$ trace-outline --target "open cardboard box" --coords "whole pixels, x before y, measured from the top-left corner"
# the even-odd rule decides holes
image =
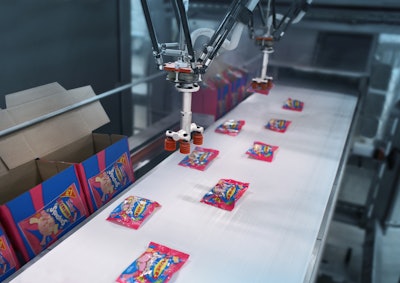
[[[66,185],[73,182],[77,188],[74,195],[83,201],[86,212],[79,206],[80,216],[87,216],[99,207],[92,203],[91,190],[98,183],[106,186],[107,198],[103,198],[103,203],[128,186],[133,182],[133,173],[131,165],[127,138],[123,136],[100,134],[93,134],[92,131],[109,122],[109,118],[98,101],[59,115],[6,136],[0,138],[0,188],[1,220],[5,227],[6,231],[11,233],[10,238],[19,238],[23,239],[17,245],[25,260],[29,260],[40,251],[34,244],[26,242],[27,237],[21,229],[20,222],[30,218],[49,209],[48,205],[60,201],[70,187],[64,188],[60,185],[64,180]],[[6,129],[69,106],[94,96],[93,90],[88,86],[70,90],[66,90],[56,83],[46,85],[11,94],[6,96],[7,109],[0,110],[0,130]],[[123,174],[124,184],[118,183],[118,187],[111,189],[105,177],[111,171],[116,174]],[[62,234],[54,232],[40,233],[36,236],[46,240],[40,241],[41,247],[46,247],[42,243],[51,243]],[[40,224],[30,220],[38,228]],[[115,185],[115,181],[110,184]],[[94,181],[90,182],[91,177]]]
[[[112,135],[92,133],[40,159],[36,162],[41,171],[41,177],[45,179],[68,167],[72,164],[76,164],[80,180],[86,197],[88,208],[91,214],[128,187],[134,182],[134,178],[129,149],[128,141],[126,137],[121,135]]]

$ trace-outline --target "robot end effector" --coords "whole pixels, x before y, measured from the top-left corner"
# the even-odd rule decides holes
[[[304,16],[310,5],[313,0],[294,0],[285,14],[280,14],[276,12],[276,5],[275,0],[268,0],[268,7],[267,5],[266,15],[260,1],[257,5],[263,28],[266,32],[259,36],[254,36],[254,27],[250,25],[251,36],[255,41],[256,45],[259,46],[263,54],[263,60],[261,73],[259,77],[252,79],[251,87],[254,91],[266,94],[268,94],[273,85],[272,82],[273,78],[267,75],[267,70],[269,58],[269,55],[274,52],[274,42],[280,40],[285,33],[288,27],[292,24],[298,23]]]

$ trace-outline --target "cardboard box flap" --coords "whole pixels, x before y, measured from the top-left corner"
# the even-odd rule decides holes
[[[62,114],[4,137],[0,137],[0,157],[9,170],[36,158],[40,158],[81,138],[89,134],[94,130],[109,122],[109,119],[100,102],[94,102],[90,104]],[[90,86],[79,88],[50,95],[0,111],[0,130],[28,121],[54,111],[95,96],[95,94]]]
[[[13,107],[22,104],[36,100],[47,96],[66,91],[61,85],[56,82],[21,91],[6,95],[5,100],[7,108]]]

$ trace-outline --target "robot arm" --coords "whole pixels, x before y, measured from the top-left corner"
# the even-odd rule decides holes
[[[204,129],[191,122],[192,118],[191,105],[191,97],[193,93],[199,90],[199,84],[202,75],[217,55],[220,48],[223,46],[228,49],[235,47],[238,43],[244,24],[251,20],[251,12],[259,0],[234,0],[227,13],[217,30],[211,35],[209,41],[204,48],[202,53],[197,59],[194,51],[186,13],[189,2],[188,0],[171,0],[171,2],[180,31],[180,42],[174,43],[165,43],[161,44],[158,42],[146,0],[141,0],[141,2],[153,49],[153,55],[160,70],[167,71],[167,79],[174,83],[177,90],[183,97],[183,108],[181,112],[181,129],[176,132],[167,130],[166,134],[165,149],[172,151],[176,149],[176,142],[179,141],[181,153],[190,153],[190,147],[189,142],[192,141],[196,144],[202,144],[202,134]],[[176,57],[174,62],[164,63],[163,55]],[[231,41],[227,41],[227,37],[231,32],[234,29]]]
[[[174,83],[176,88],[183,96],[183,108],[181,112],[181,128],[178,132],[166,131],[166,137],[165,148],[172,151],[176,149],[176,142],[180,141],[180,151],[183,153],[190,153],[190,141],[196,144],[202,144],[202,138],[203,128],[191,122],[192,115],[191,108],[191,99],[192,93],[198,91],[201,78],[209,66],[218,54],[221,47],[231,51],[237,46],[243,30],[246,24],[250,26],[252,22],[252,13],[258,4],[261,7],[259,0],[234,0],[230,6],[227,13],[215,32],[206,29],[190,34],[187,16],[186,14],[189,4],[189,0],[171,0],[171,1],[180,32],[180,38],[178,43],[166,43],[160,44],[157,39],[147,3],[147,0],[141,0],[141,2],[153,49],[153,55],[160,70],[167,71],[167,79]],[[275,0],[269,0],[268,7],[272,6],[272,17],[269,16],[270,12],[267,12],[267,16],[265,22],[268,27],[268,36],[271,37],[270,32],[272,29],[272,37],[278,39],[283,35],[288,25],[297,20],[303,10],[303,5],[299,6],[299,1],[308,3],[312,0],[295,0],[288,12],[283,16],[275,14]],[[204,47],[201,54],[197,59],[193,48],[193,44],[199,35],[205,35],[209,35],[209,41]],[[164,63],[163,55],[172,56],[176,58],[175,62]],[[269,61],[264,58],[263,69],[263,73],[266,73],[266,67]],[[272,46],[268,40],[268,50],[272,51]],[[226,38],[232,33],[230,41]],[[279,23],[276,22],[280,19]]]
[[[201,32],[195,31],[191,34],[197,34],[197,36],[191,36],[189,29],[186,12],[189,0],[170,0],[174,10],[176,19],[181,30],[181,43],[167,43],[159,44],[150,15],[149,9],[147,4],[147,0],[141,0],[141,2],[153,49],[153,55],[159,68],[163,70],[163,55],[179,57],[178,61],[184,62],[188,64],[193,72],[203,74],[217,55],[221,47],[230,50],[234,49],[237,45],[239,41],[244,25],[249,23],[252,18],[252,11],[260,0],[234,0],[230,6],[226,15],[215,32],[209,29],[204,34],[204,28]],[[199,35],[209,35],[210,39],[203,49],[202,54],[196,59],[193,44]],[[228,42],[227,37],[232,31],[232,40]],[[180,47],[177,49],[170,49],[174,47]]]
[[[275,0],[268,0],[267,12],[265,16],[261,1],[258,5],[263,29],[267,31],[263,35],[254,37],[254,28],[250,26],[251,31],[256,43],[261,49],[263,53],[263,62],[260,77],[253,78],[250,89],[252,91],[267,94],[272,87],[272,77],[267,76],[267,68],[270,54],[274,52],[273,46],[275,41],[279,41],[285,33],[287,29],[291,24],[298,23],[303,17],[312,1],[313,0],[294,0],[285,14],[276,14],[276,4]]]

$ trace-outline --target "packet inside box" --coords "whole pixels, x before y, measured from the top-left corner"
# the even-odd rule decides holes
[[[122,138],[122,136],[112,136],[101,134],[92,134],[92,131],[109,122],[109,119],[99,101],[59,115],[0,138],[0,203],[7,202],[69,166],[69,162],[80,162]],[[7,109],[0,110],[0,130],[7,129],[19,124],[28,122],[39,117],[70,106],[81,101],[95,96],[93,90],[88,86],[70,90],[66,90],[57,83],[42,86],[7,95],[6,100]],[[64,162],[49,162],[37,161],[38,158],[45,160],[58,160]]]

